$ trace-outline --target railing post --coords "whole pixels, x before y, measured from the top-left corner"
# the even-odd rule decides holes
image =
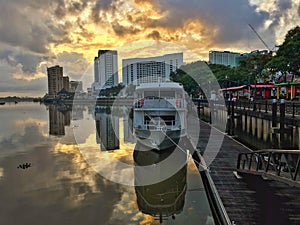
[[[268,100],[266,100],[265,103],[265,113],[269,112],[268,111]]]
[[[241,154],[238,155],[237,165],[237,169],[240,169],[240,166]]]
[[[234,121],[235,123],[234,117],[235,113],[234,109],[235,103],[234,101],[231,101],[231,135],[234,135],[234,128],[235,126]]]
[[[253,105],[253,111],[256,111],[256,102],[254,100]]]
[[[277,100],[275,99],[273,99],[272,106],[272,126],[273,128],[277,127]],[[277,148],[278,147],[278,143],[277,134],[276,135],[275,130],[273,130],[272,137],[272,146],[273,148]]]
[[[281,99],[280,104],[280,147],[283,148],[284,138],[285,121],[285,100],[283,99]]]
[[[295,182],[297,177],[300,164],[300,154],[298,154],[298,158],[296,166],[294,175],[293,179]]]
[[[295,118],[295,103],[293,101],[292,106],[292,118]]]

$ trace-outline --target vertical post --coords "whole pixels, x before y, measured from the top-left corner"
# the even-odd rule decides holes
[[[285,100],[283,99],[281,99],[280,104],[280,147],[283,148],[284,138],[285,121]]]
[[[293,101],[292,106],[292,118],[295,118],[295,103]]]
[[[200,109],[200,101],[198,99],[197,110],[198,118],[200,118],[201,120]]]
[[[214,109],[214,102],[211,101],[210,104],[210,124],[212,124]]]
[[[227,132],[230,136],[231,132],[231,104],[230,106],[231,102],[232,101],[227,100],[229,101],[226,101],[227,105]]]
[[[272,126],[273,128],[277,127],[277,99],[273,99],[272,106]],[[276,130],[273,130],[272,137],[272,148],[277,148],[278,146],[278,142],[277,135],[275,131]]]
[[[266,100],[265,103],[265,113],[269,112],[268,111],[268,100]]]
[[[234,126],[235,128],[234,119],[234,109],[235,103],[232,99],[231,104],[231,135],[234,135]]]

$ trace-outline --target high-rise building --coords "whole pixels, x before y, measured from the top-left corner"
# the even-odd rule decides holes
[[[237,67],[239,63],[239,60],[241,55],[240,53],[225,51],[210,51],[209,54],[209,63],[214,64],[224,65],[226,66]]]
[[[64,76],[63,79],[63,87],[68,93],[69,91],[69,87],[70,89],[69,84],[69,77],[68,76]]]
[[[70,92],[74,92],[79,93],[83,92],[83,85],[82,81],[70,81]]]
[[[183,53],[176,53],[172,54],[168,54],[161,56],[145,58],[138,58],[122,59],[122,74],[123,84],[126,85],[132,84],[137,85],[141,83],[146,83],[161,82],[170,80],[170,73],[176,71],[179,67],[183,65]]]
[[[98,51],[98,55],[94,60],[94,82],[92,86],[93,92],[97,93],[102,89],[110,88],[114,86],[118,85],[118,60],[117,51],[113,50],[100,50]]]
[[[52,67],[47,68],[48,84],[48,94],[50,98],[54,98],[58,96],[57,95],[63,88],[67,91],[69,91],[69,77],[65,76],[64,78],[63,73],[63,68],[57,65]]]

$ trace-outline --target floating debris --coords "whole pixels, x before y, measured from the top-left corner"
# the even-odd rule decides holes
[[[27,168],[31,167],[31,163],[25,163],[21,164],[16,168],[21,169],[29,169]]]

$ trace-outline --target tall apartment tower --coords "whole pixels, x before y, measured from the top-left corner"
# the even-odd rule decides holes
[[[48,82],[48,93],[49,97],[55,98],[56,97],[58,92],[63,88],[63,68],[57,65],[52,67],[47,68]]]
[[[102,89],[110,88],[114,86],[118,85],[118,58],[117,51],[115,50],[100,50],[98,51],[98,55],[94,60],[94,82],[92,86],[93,92],[96,93],[100,91]]]
[[[48,94],[50,98],[56,98],[58,94],[63,88],[67,91],[69,91],[69,77],[67,76],[63,76],[63,68],[57,65],[52,67],[47,68],[48,84]]]
[[[170,80],[170,73],[176,71],[179,67],[183,65],[183,53],[176,53],[172,54],[168,54],[161,56],[145,58],[138,58],[122,59],[122,76],[123,84],[126,85],[132,84],[137,85],[141,83],[151,83],[162,82]]]

